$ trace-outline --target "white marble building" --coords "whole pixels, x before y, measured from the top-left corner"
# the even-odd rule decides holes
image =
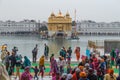
[[[101,22],[98,23],[93,21],[87,20],[89,21],[83,21],[79,22],[78,20],[76,28],[78,29],[76,29],[78,33],[85,34],[120,34],[120,22],[113,22],[109,23]]]
[[[34,20],[25,20],[17,22],[15,21],[11,21],[10,20],[3,22],[4,21],[0,21],[0,33],[8,33],[21,32],[33,32],[37,30],[38,29],[37,26],[37,22]]]

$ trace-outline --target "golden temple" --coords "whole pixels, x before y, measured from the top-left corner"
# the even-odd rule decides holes
[[[48,30],[49,36],[56,36],[54,35],[58,36],[62,34],[62,36],[71,36],[72,26],[72,19],[67,11],[66,15],[63,15],[60,10],[59,13],[56,15],[52,12],[48,19]]]

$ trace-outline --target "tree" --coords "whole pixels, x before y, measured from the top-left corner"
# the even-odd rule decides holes
[[[48,31],[48,30],[47,26],[43,25],[39,28],[39,31]]]

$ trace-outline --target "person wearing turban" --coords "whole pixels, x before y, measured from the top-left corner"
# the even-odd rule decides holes
[[[78,68],[76,68],[74,74],[73,72],[72,80],[79,80],[80,76],[79,77],[80,71],[80,69]]]
[[[89,80],[87,77],[86,73],[84,72],[80,72],[80,79],[78,80]]]
[[[105,74],[104,79],[105,80],[116,80],[116,75],[114,74],[114,70],[112,69],[111,68],[108,72],[108,74]]]

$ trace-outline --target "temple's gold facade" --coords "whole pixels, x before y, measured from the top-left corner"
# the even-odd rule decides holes
[[[72,18],[70,18],[70,16],[68,12],[67,11],[66,15],[61,15],[63,14],[59,11],[58,15],[56,15],[53,13],[51,13],[50,17],[48,19],[48,30],[50,35],[52,35],[58,32],[62,32],[68,35],[71,34],[72,26]]]

